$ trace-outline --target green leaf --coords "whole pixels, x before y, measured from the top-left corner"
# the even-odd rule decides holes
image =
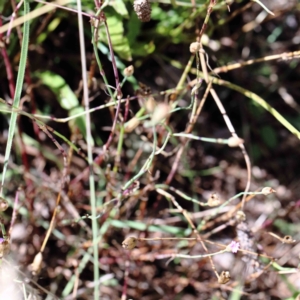
[[[127,9],[123,1],[124,0],[111,0],[109,3],[109,5],[113,7],[117,13],[124,17],[128,18],[129,16]]]
[[[80,104],[75,94],[70,87],[66,82],[61,76],[56,74],[49,71],[42,72],[36,72],[35,74],[41,81],[45,85],[56,95],[58,101],[62,108],[68,111],[68,115],[71,116],[83,112],[84,108]],[[83,114],[82,116],[76,118],[69,121],[69,126],[72,132],[73,129],[75,124],[78,127],[82,135],[86,138],[85,118]]]
[[[128,40],[124,35],[124,29],[122,21],[122,17],[119,15],[111,15],[113,16],[108,16],[107,21],[107,23],[111,40],[112,41],[113,49],[120,57],[128,61],[132,61],[132,57],[130,48]],[[100,33],[100,39],[106,43],[107,43],[107,41],[106,32],[104,27],[102,27]]]
[[[79,102],[76,96],[73,92],[69,86],[61,76],[51,72],[47,71],[43,72],[38,72],[34,74],[41,80],[44,85],[48,86],[57,97],[58,102],[60,103],[61,107],[67,110],[70,110],[79,105]]]
[[[50,32],[54,31],[59,25],[61,23],[61,19],[60,18],[56,18],[52,20],[47,27],[47,30],[43,32],[38,36],[37,40],[37,44],[41,44],[48,36]]]
[[[133,54],[139,56],[145,57],[145,56],[150,54],[154,52],[155,50],[155,44],[152,42],[148,43],[148,44],[136,42],[133,46],[132,48],[133,50]]]

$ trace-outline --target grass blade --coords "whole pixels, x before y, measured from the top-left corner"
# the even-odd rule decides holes
[[[19,108],[20,99],[21,95],[24,78],[25,71],[26,67],[26,62],[28,50],[29,38],[29,20],[24,22],[23,33],[23,38],[22,42],[21,51],[20,62],[18,72],[16,86],[16,91],[14,96],[13,105],[14,108]],[[15,130],[18,113],[13,111],[12,113],[9,125],[8,139],[7,141],[4,160],[2,179],[0,195],[3,196],[3,189],[8,162],[10,156],[13,139]],[[29,2],[26,0],[24,2],[24,15],[26,16],[29,12]]]

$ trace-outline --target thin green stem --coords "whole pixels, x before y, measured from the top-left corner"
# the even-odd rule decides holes
[[[178,254],[170,255],[175,258],[180,258],[195,259],[202,258],[211,257],[215,255],[221,254],[226,252],[230,252],[229,251],[226,247],[225,249],[212,253],[205,254],[199,255],[192,255]]]
[[[202,141],[206,142],[222,144],[228,144],[228,139],[212,138],[201,137],[190,134],[184,133],[174,133],[173,136],[176,137],[184,137],[188,138]]]
[[[115,158],[116,164],[114,165],[113,172],[116,173],[118,168],[121,156],[123,146],[124,136],[125,128],[123,123],[120,128],[119,138],[118,142],[116,158],[116,160]]]
[[[153,126],[153,149],[152,153],[143,166],[137,175],[136,175],[130,180],[126,183],[122,189],[123,190],[127,189],[132,183],[146,173],[150,167],[153,161],[155,155],[157,144],[157,136],[155,128],[155,126]],[[118,199],[121,199],[121,192],[118,196]]]
[[[93,165],[93,141],[91,131],[91,124],[90,115],[86,114],[85,118],[86,122],[86,128],[87,148],[89,168],[90,170],[89,177],[90,199],[91,210],[92,218],[92,226],[93,248],[93,264],[94,282],[96,283],[94,286],[94,299],[98,300],[100,296],[100,291],[98,283],[100,277],[99,266],[99,262],[98,243],[96,243],[98,235],[98,222],[96,218],[97,212],[96,204],[95,183]],[[79,33],[80,47],[81,63],[82,71],[83,93],[85,108],[85,110],[89,110],[88,82],[86,60],[85,46],[83,24],[81,1],[77,0],[78,14],[78,21]]]

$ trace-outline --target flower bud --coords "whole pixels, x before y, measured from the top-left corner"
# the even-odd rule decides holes
[[[296,242],[297,241],[293,239],[292,236],[288,235],[286,236],[284,236],[282,240],[283,243],[288,244],[292,244]]]
[[[225,284],[229,282],[231,278],[229,271],[222,271],[219,278],[218,277],[218,282],[221,284]]]
[[[41,269],[43,258],[43,256],[41,252],[38,252],[34,258],[34,259],[31,265],[30,264],[30,269],[32,273],[34,276],[39,274]]]
[[[190,44],[190,48],[189,48],[191,53],[194,54],[200,50],[200,43],[198,42],[194,42]]]
[[[135,248],[137,241],[138,240],[134,237],[128,237],[122,242],[122,246],[124,249],[131,250],[134,248]]]
[[[216,193],[212,193],[210,197],[207,201],[208,206],[212,207],[217,206],[220,204],[220,200],[217,194]]]
[[[8,239],[0,238],[0,258],[1,258],[5,255],[9,253],[10,249],[10,243]]]
[[[128,77],[132,76],[134,72],[134,68],[133,65],[132,65],[128,66],[128,67],[124,69],[124,74],[127,78]]]
[[[246,220],[246,216],[244,212],[240,210],[238,211],[237,212],[235,217],[238,223],[244,222]]]
[[[270,187],[264,187],[261,192],[265,195],[267,196],[268,195],[274,193],[276,193],[276,191]]]

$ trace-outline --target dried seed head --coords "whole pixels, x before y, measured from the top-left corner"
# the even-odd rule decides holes
[[[133,65],[132,65],[128,66],[128,67],[124,69],[124,74],[127,78],[128,77],[132,76],[134,72],[134,68]]]
[[[236,215],[236,219],[238,223],[243,222],[246,220],[246,216],[244,212],[240,210],[238,211],[237,211]]]
[[[228,140],[228,146],[231,147],[236,147],[242,144],[243,142],[244,144],[244,140],[238,137],[230,137]]]
[[[0,258],[1,258],[5,255],[9,253],[10,249],[10,243],[8,239],[6,239],[0,238]]]
[[[171,109],[169,105],[165,103],[160,103],[156,106],[151,119],[151,125],[153,125],[153,126],[157,124],[167,117],[167,116],[170,112]]]
[[[151,19],[151,6],[148,0],[135,0],[133,6],[139,20],[140,20],[143,22],[149,22]]]
[[[291,244],[296,242],[297,241],[293,239],[292,236],[288,235],[286,236],[284,236],[282,240],[282,242],[287,244]]]
[[[30,264],[30,269],[32,273],[34,276],[39,274],[41,269],[43,258],[43,256],[41,252],[38,252],[34,258],[34,259],[31,265]]]
[[[0,197],[0,210],[1,212],[5,211],[8,207],[9,206],[7,200],[2,197]]]
[[[138,240],[134,237],[128,237],[122,242],[122,246],[124,249],[131,250],[134,248],[135,248],[137,241]]]
[[[198,42],[194,42],[190,44],[190,48],[189,48],[191,53],[194,54],[200,50],[200,43]]]
[[[221,284],[225,284],[229,282],[231,278],[229,271],[222,271],[219,278],[218,277],[218,282]]]
[[[220,204],[220,200],[217,194],[216,193],[212,193],[210,197],[207,201],[208,206],[212,207],[217,206]]]
[[[270,187],[264,187],[261,192],[265,195],[270,195],[268,194],[276,193],[276,191]]]

